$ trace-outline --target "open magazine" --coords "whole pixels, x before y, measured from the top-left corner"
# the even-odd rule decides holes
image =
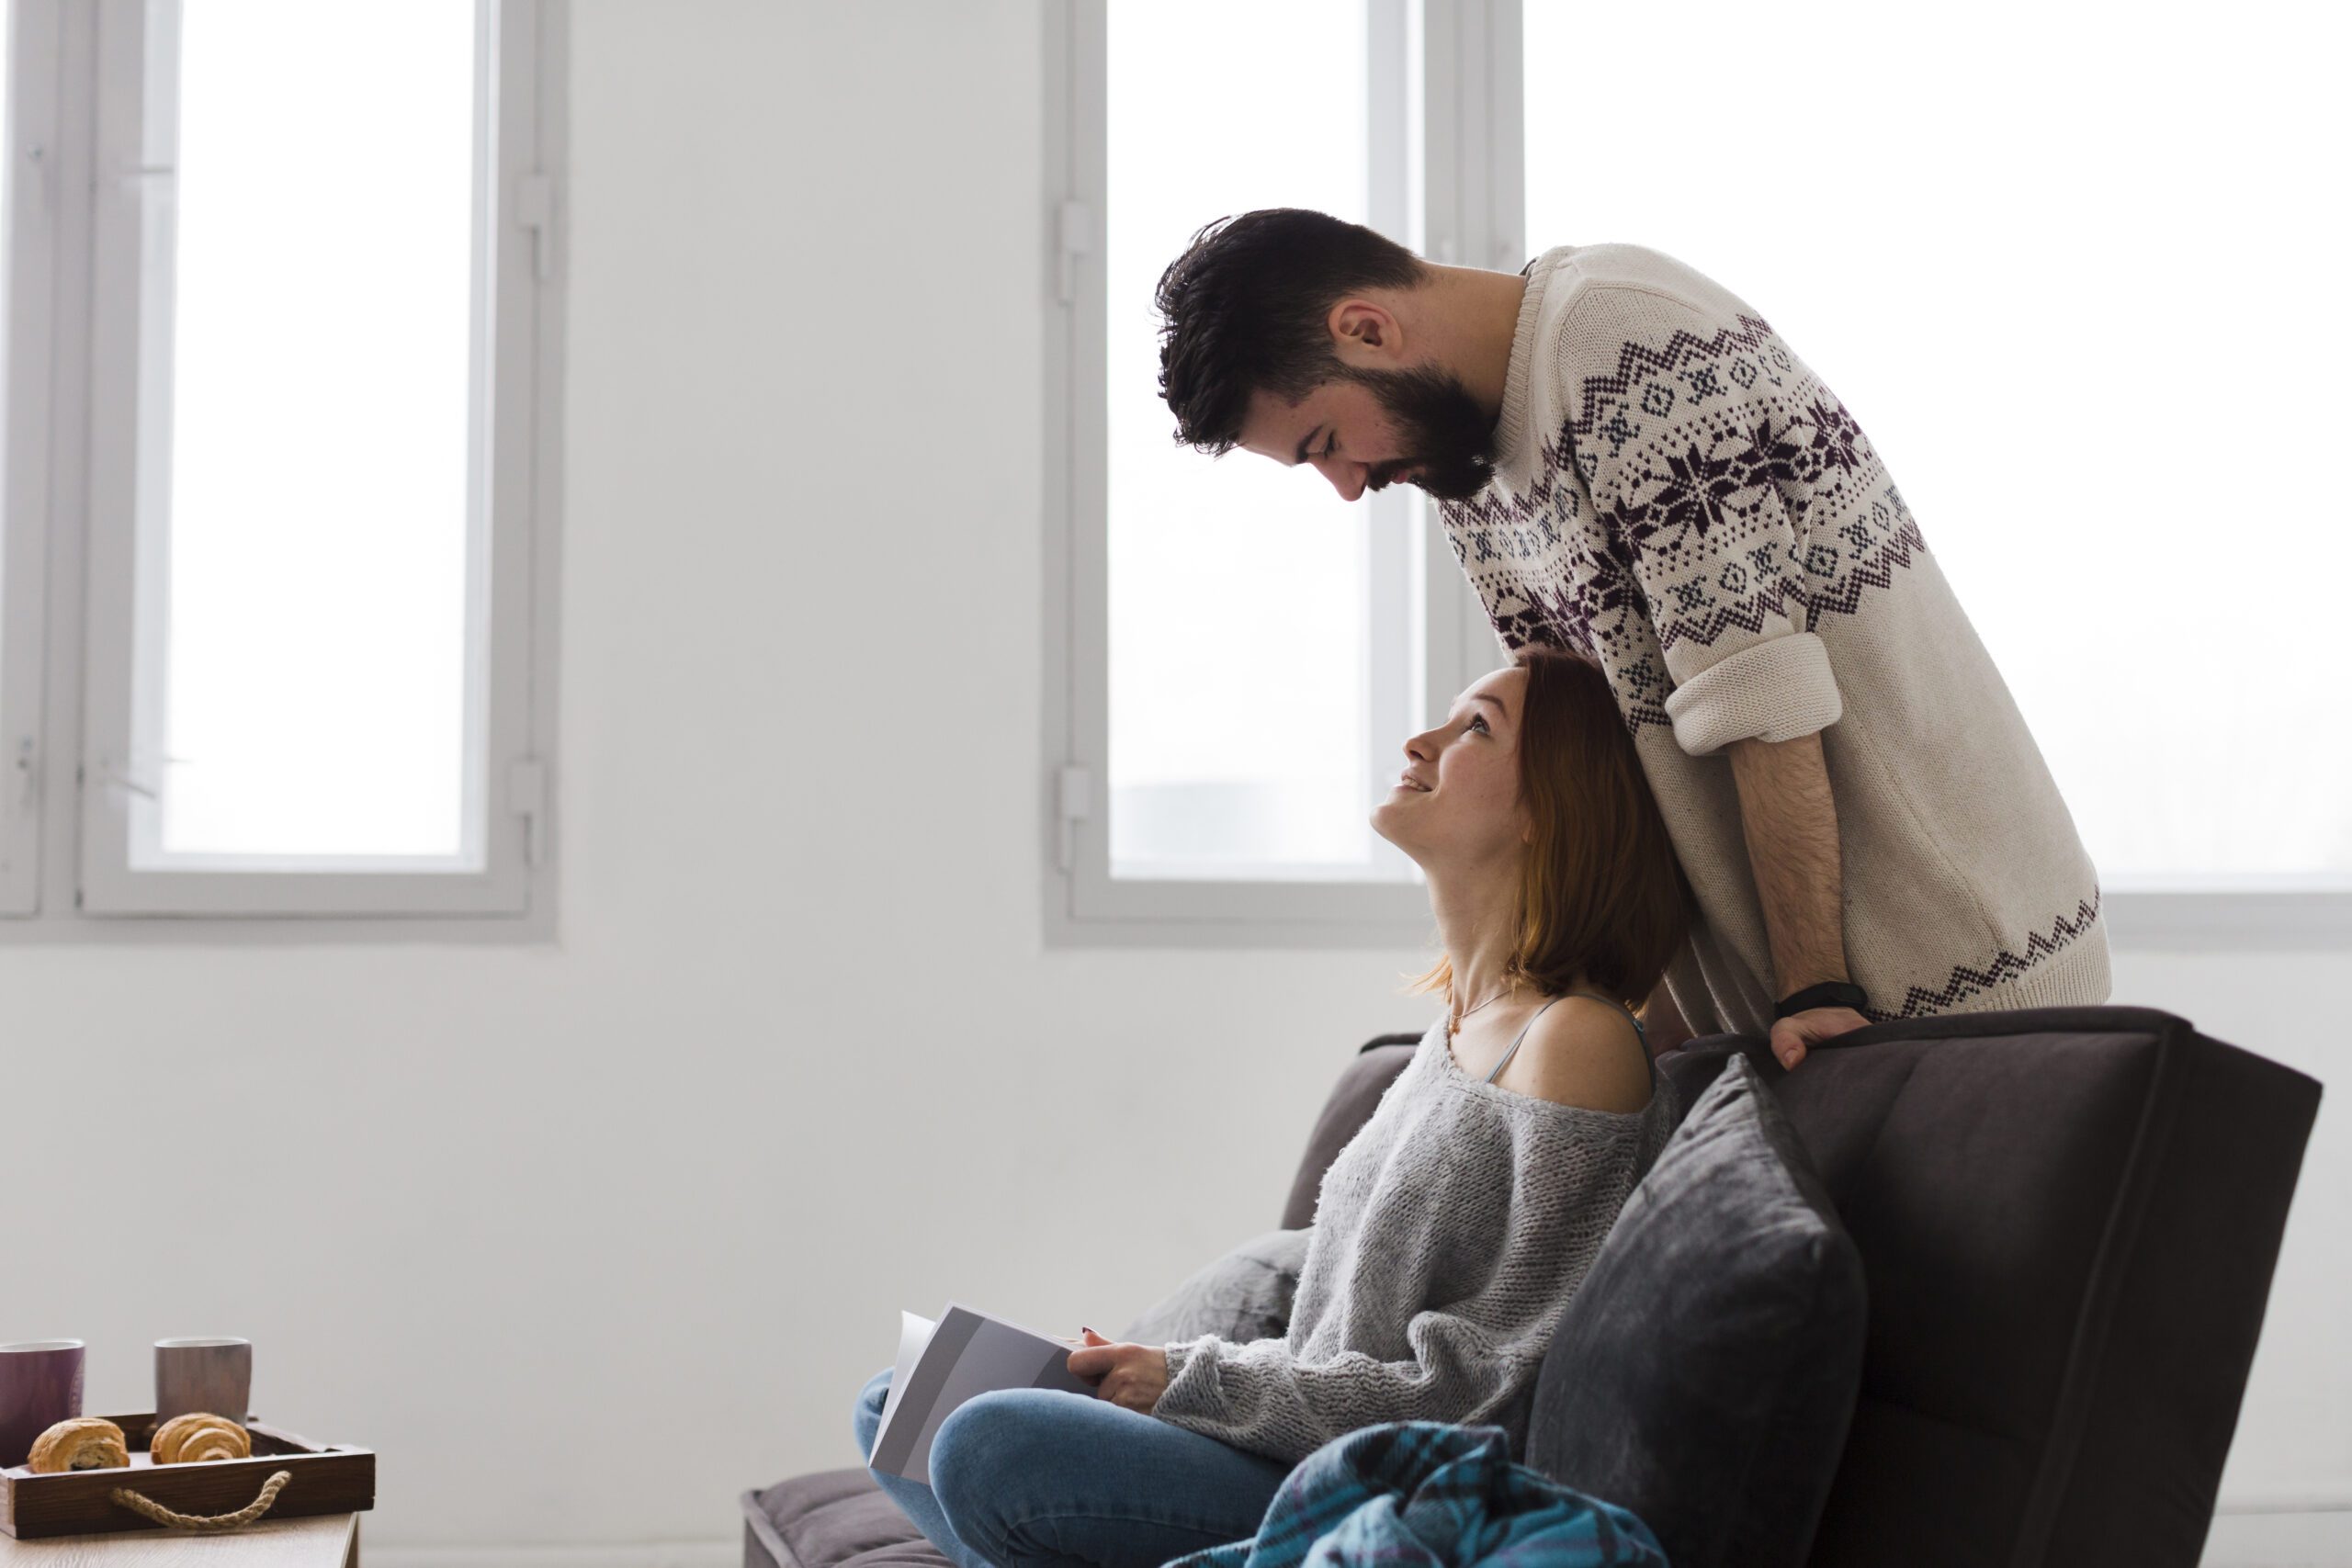
[[[938,1322],[903,1312],[899,1347],[881,1420],[868,1461],[871,1468],[929,1485],[928,1457],[938,1426],[963,1403],[981,1393],[1008,1388],[1051,1388],[1092,1396],[1095,1386],[1068,1371],[1067,1358],[1081,1340],[1043,1335],[951,1302]]]

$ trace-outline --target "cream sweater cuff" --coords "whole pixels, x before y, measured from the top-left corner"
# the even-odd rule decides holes
[[[1723,659],[1679,684],[1665,702],[1679,746],[1690,755],[1706,755],[1742,739],[1784,741],[1823,729],[1841,717],[1842,703],[1825,643],[1813,632],[1794,632],[1751,646]]]

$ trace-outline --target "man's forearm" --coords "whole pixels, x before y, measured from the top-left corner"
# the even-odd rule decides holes
[[[1776,997],[1784,997],[1816,983],[1849,979],[1843,942],[1842,874],[1837,816],[1817,731],[1788,741],[1741,740],[1727,747],[1741,807],[1743,828],[1770,941]]]

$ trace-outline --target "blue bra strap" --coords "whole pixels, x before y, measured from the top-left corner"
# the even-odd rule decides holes
[[[1640,1019],[1620,1002],[1600,994],[1587,991],[1569,993],[1602,1001],[1623,1012],[1636,1030],[1637,1040],[1654,1089],[1656,1080],[1655,1062],[1646,1042],[1646,1031]]]
[[[1621,1003],[1600,994],[1587,991],[1564,993],[1602,1001],[1623,1012],[1636,1030],[1637,1040],[1653,1089],[1656,1081],[1656,1065],[1647,1045],[1645,1030],[1641,1021]],[[1515,1053],[1537,1019],[1561,998],[1554,997],[1532,1015],[1503,1055],[1490,1071],[1484,1081],[1492,1083]]]
[[[1484,1081],[1491,1084],[1516,1052],[1537,1019],[1560,998],[1555,997],[1546,1002],[1532,1015],[1504,1054],[1490,1070]]]

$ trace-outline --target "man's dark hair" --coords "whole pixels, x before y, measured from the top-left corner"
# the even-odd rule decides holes
[[[1348,294],[1373,288],[1407,288],[1424,281],[1424,265],[1409,250],[1367,228],[1308,209],[1272,208],[1221,220],[1204,227],[1161,276],[1155,297],[1163,325],[1159,391],[1177,419],[1177,441],[1219,457],[1238,445],[1252,393],[1261,389],[1295,404],[1325,382],[1350,375],[1336,355],[1326,322],[1329,309]]]

